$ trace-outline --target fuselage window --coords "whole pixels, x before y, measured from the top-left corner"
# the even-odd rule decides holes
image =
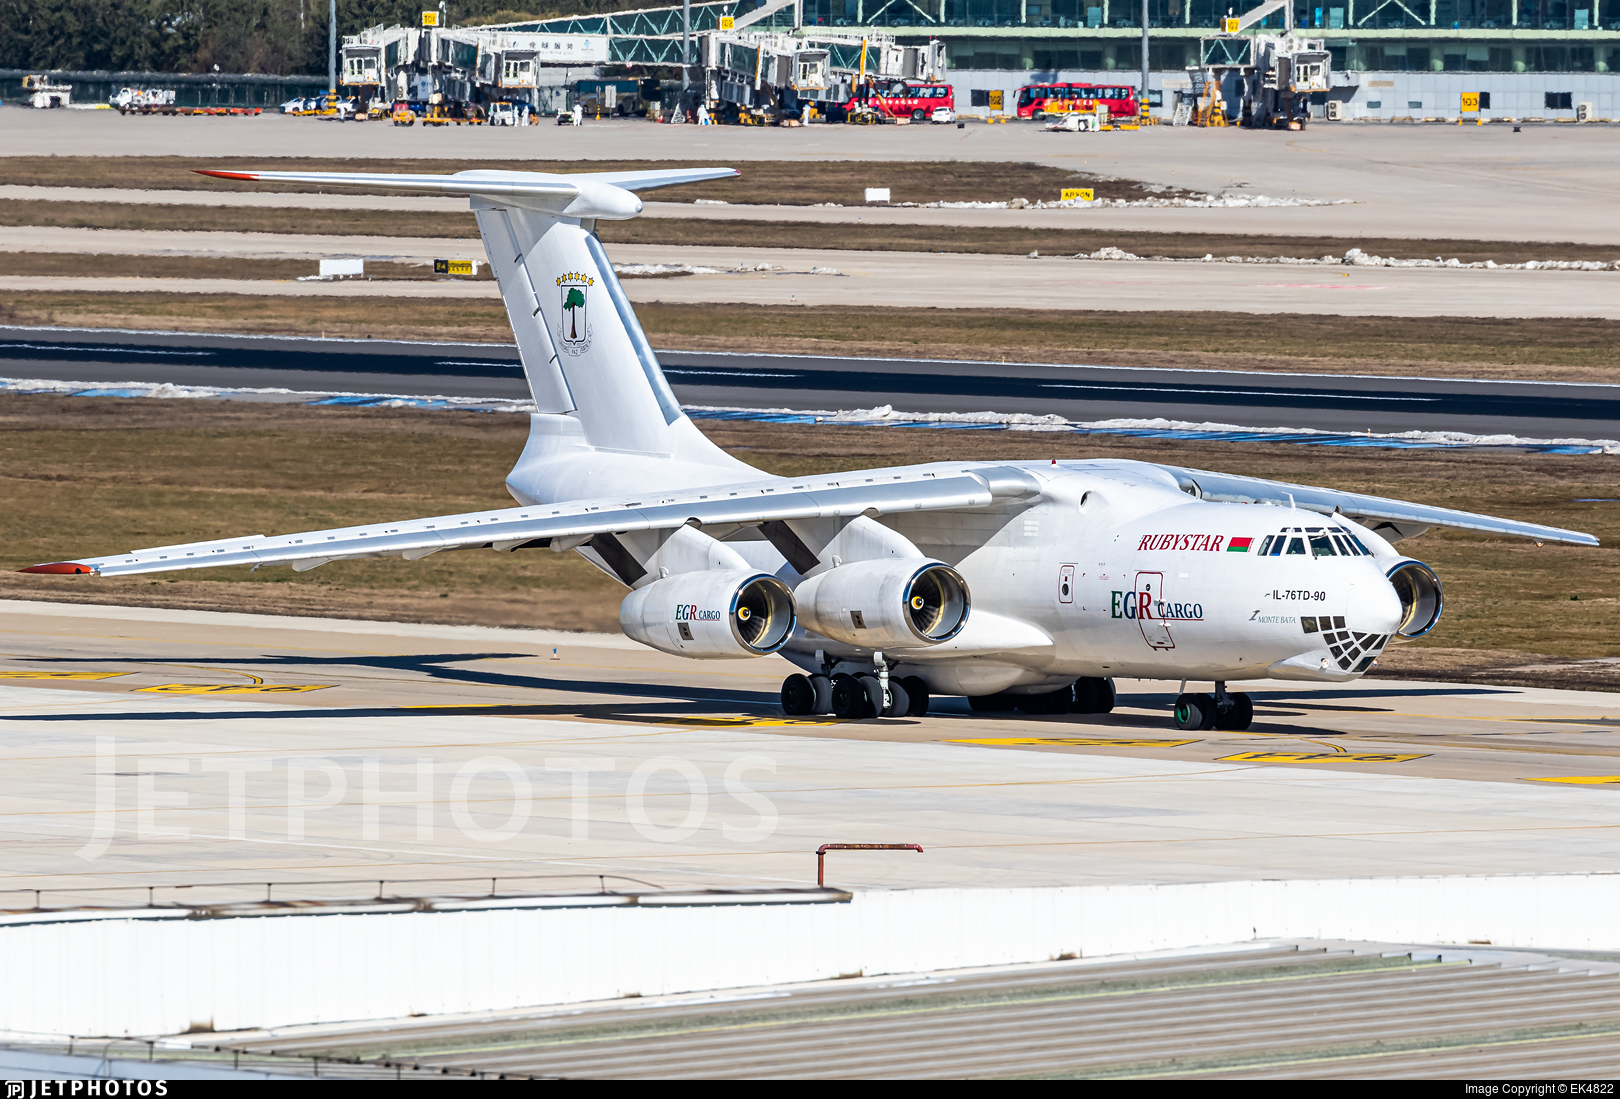
[[[1337,555],[1329,536],[1325,535],[1311,535],[1312,555],[1318,557]]]
[[[1267,536],[1264,540],[1258,554],[1260,556],[1264,556],[1268,554],[1273,543],[1275,536]]]
[[[1299,537],[1293,537],[1288,540],[1287,555],[1304,555],[1306,551],[1303,539]]]

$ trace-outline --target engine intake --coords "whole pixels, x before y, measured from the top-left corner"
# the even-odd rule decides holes
[[[621,603],[620,620],[623,633],[635,640],[666,653],[703,659],[743,658],[769,655],[784,646],[795,628],[795,600],[786,584],[769,574],[746,572],[692,572],[665,577],[630,593]]]
[[[1436,626],[1442,614],[1444,602],[1443,585],[1433,570],[1424,563],[1411,559],[1402,559],[1389,568],[1386,574],[1400,601],[1403,613],[1401,623],[1395,635],[1404,639],[1411,639],[1424,635]]]
[[[954,568],[941,562],[891,559],[844,564],[803,581],[794,593],[804,628],[831,639],[871,649],[934,645],[954,638],[966,623],[970,610],[970,594],[965,580]]]

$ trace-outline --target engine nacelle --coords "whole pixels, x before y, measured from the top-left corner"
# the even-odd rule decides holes
[[[950,639],[960,632],[970,613],[970,597],[967,583],[956,569],[935,560],[890,559],[846,563],[803,581],[794,592],[800,619],[805,628],[830,639],[875,650],[933,645]]]
[[[670,654],[705,659],[756,657],[774,653],[786,643],[795,628],[795,600],[787,585],[770,574],[742,571],[682,573],[666,577],[630,593],[620,605],[621,630],[632,639]]]
[[[1386,574],[1400,601],[1403,613],[1401,623],[1396,632],[1397,638],[1408,639],[1419,637],[1433,629],[1440,619],[1444,605],[1443,585],[1433,570],[1425,564],[1414,559],[1404,558],[1386,566]]]

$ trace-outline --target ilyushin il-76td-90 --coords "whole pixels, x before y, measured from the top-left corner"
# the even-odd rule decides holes
[[[31,572],[119,575],[228,565],[316,567],[329,561],[396,556],[410,561],[453,549],[574,552],[628,587],[619,618],[627,636],[664,652],[703,660],[780,655],[801,669],[782,683],[784,711],[854,718],[926,713],[931,695],[966,695],[976,710],[1101,713],[1114,706],[1114,677],[1214,682],[1214,694],[1182,694],[1174,710],[1178,728],[1246,729],[1253,718],[1250,699],[1225,685],[1254,678],[1340,683],[1360,678],[1390,643],[1428,633],[1442,617],[1443,588],[1434,571],[1396,546],[1435,525],[1588,545],[1597,540],[1577,532],[1399,501],[1139,461],[949,462],[788,478],[765,475],[710,443],[678,405],[594,229],[598,220],[636,217],[640,191],[737,174],[721,168],[561,175],[504,171],[406,175],[287,172],[207,172],[224,178],[365,186],[468,195],[511,322],[536,407],[526,447],[506,483],[518,507],[272,536],[249,535],[37,566]]]

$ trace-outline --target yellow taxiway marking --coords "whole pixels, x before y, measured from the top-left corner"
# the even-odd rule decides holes
[[[1198,739],[1178,739],[1174,740],[1056,737],[1052,738],[1001,738],[950,740],[945,742],[991,746],[1049,745],[1072,746],[1155,747],[1172,747],[1198,743]]]
[[[58,672],[36,671],[0,671],[0,679],[85,681],[103,680],[125,675],[131,673],[91,672]]]
[[[1535,777],[1527,780],[1531,781],[1548,782],[1572,784],[1620,784],[1620,775],[1611,775],[1607,776],[1580,776],[1558,777]]]
[[[1403,762],[1427,757],[1428,753],[1382,753],[1374,754],[1331,752],[1314,753],[1259,751],[1253,751],[1217,758],[1221,762],[1259,762],[1292,763],[1328,761],[1349,762]]]
[[[183,694],[224,694],[255,693],[262,694],[307,692],[337,686],[330,684],[306,685],[268,685],[261,682],[253,684],[164,684],[135,689],[140,692]]]

